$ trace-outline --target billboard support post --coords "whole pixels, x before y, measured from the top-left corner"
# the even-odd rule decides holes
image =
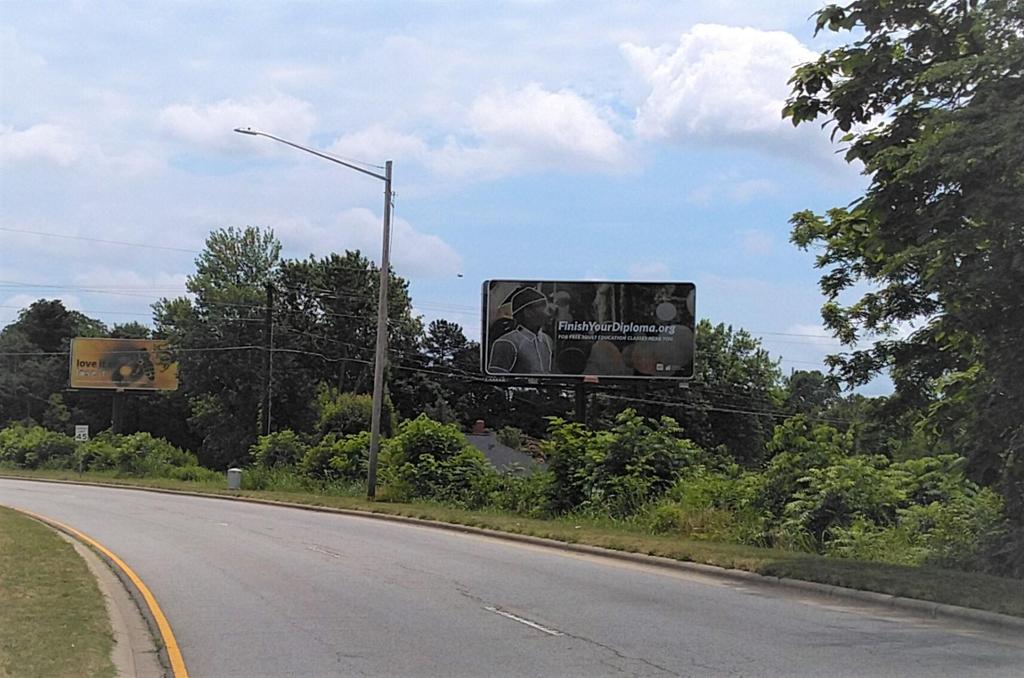
[[[111,429],[114,434],[122,434],[124,431],[124,405],[125,393],[122,389],[113,392],[112,415]]]
[[[575,392],[575,408],[574,413],[576,422],[585,425],[587,424],[587,400],[586,383],[582,382],[576,385]]]

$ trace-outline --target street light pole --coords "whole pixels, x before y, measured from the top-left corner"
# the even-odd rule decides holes
[[[374,385],[371,424],[371,437],[368,463],[367,496],[371,499],[375,498],[378,453],[379,453],[384,380],[387,357],[388,331],[388,294],[392,199],[392,160],[386,161],[383,176],[330,155],[260,131],[249,128],[235,128],[235,132],[248,135],[265,137],[381,180],[385,182],[384,199],[382,251],[380,270],[376,345],[374,367]]]
[[[374,365],[374,382],[371,427],[371,437],[368,464],[367,495],[370,500],[375,498],[377,467],[382,412],[384,375],[387,357],[388,335],[388,300],[390,233],[392,201],[392,160],[385,162],[385,193],[381,263],[379,284],[376,350]]]

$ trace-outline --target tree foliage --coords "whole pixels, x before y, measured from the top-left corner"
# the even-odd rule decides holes
[[[793,216],[793,241],[803,248],[818,247],[817,266],[825,270],[820,285],[828,300],[822,312],[826,324],[847,344],[874,338],[874,344],[830,359],[837,374],[851,384],[862,383],[889,367],[903,405],[925,411],[932,434],[969,453],[975,477],[1000,484],[1011,516],[1024,516],[1024,354],[1018,348],[1024,329],[1024,150],[1019,135],[1024,126],[1024,5],[1018,0],[921,0],[898,2],[859,0],[844,7],[830,5],[817,14],[817,28],[852,34],[852,43],[825,51],[816,61],[799,67],[792,79],[793,93],[783,113],[798,124],[823,118],[847,147],[846,160],[860,162],[871,181],[864,195],[850,206],[819,215],[804,211]],[[869,290],[848,304],[846,293],[865,287]],[[908,326],[915,329],[906,337],[896,333]]]

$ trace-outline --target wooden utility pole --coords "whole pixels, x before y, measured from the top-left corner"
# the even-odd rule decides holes
[[[264,330],[263,383],[260,413],[261,417],[260,430],[260,435],[270,435],[272,423],[271,413],[273,354],[273,309],[274,297],[273,286],[270,282],[265,285],[266,295],[266,301]]]

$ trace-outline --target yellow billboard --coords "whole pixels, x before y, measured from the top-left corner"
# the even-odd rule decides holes
[[[173,361],[166,342],[161,340],[128,339],[74,338],[71,343],[70,370],[70,387],[76,388],[127,390],[178,390],[177,363]]]

